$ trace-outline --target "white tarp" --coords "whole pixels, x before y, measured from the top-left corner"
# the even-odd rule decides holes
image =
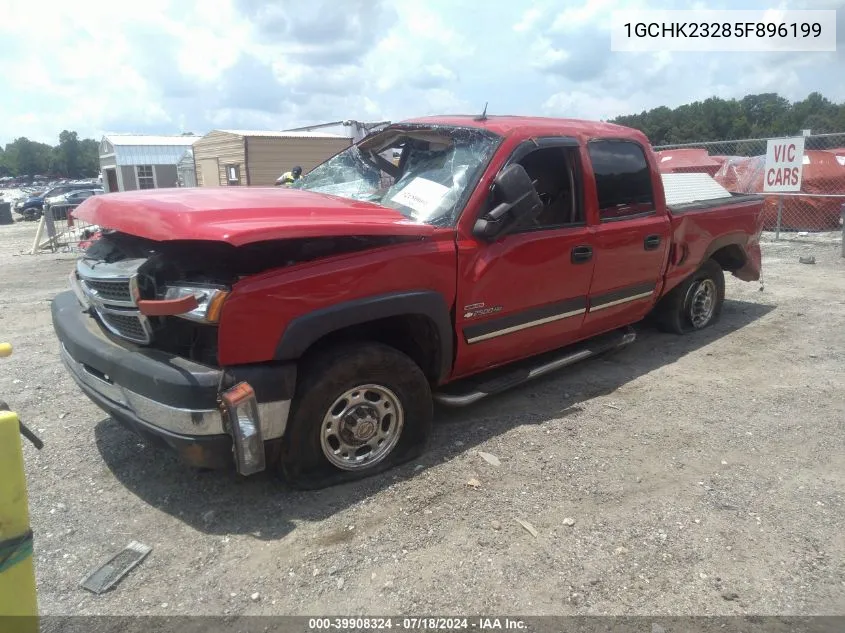
[[[665,173],[660,175],[663,181],[667,205],[670,206],[731,197],[731,193],[709,175],[705,173]]]

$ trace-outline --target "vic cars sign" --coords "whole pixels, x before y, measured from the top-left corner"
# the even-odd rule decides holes
[[[804,151],[804,138],[799,136],[794,138],[772,139],[768,140],[764,174],[763,192],[795,192],[800,191],[801,186]]]

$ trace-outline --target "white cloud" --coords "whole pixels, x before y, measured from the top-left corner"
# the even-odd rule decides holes
[[[543,14],[542,10],[536,7],[532,7],[524,12],[522,18],[513,26],[513,30],[519,32],[525,32],[531,30],[539,21]]]
[[[541,36],[537,36],[531,45],[530,50],[531,65],[536,68],[545,69],[567,61],[571,55],[565,50],[554,47],[548,38]]]
[[[616,116],[630,108],[630,103],[624,99],[607,96],[599,96],[585,92],[575,92],[563,91],[552,95],[542,104],[543,114],[556,117],[599,120],[605,120]]]
[[[569,33],[588,27],[596,27],[602,30],[609,30],[611,23],[610,15],[615,10],[632,10],[646,8],[646,3],[642,0],[581,0],[583,4],[568,7],[557,14],[552,22],[549,30],[554,33]]]
[[[585,0],[583,4],[579,6],[566,8],[556,16],[551,26],[553,32],[578,30],[588,24],[600,22],[599,18],[604,17],[614,6],[620,4],[611,0]]]
[[[450,53],[457,56],[464,56],[472,54],[475,49],[467,37],[451,26],[448,14],[439,14],[420,3],[406,2],[401,2],[397,6],[401,20],[401,28],[407,31],[410,36],[444,46],[451,47]],[[411,49],[416,48],[411,41],[405,40],[405,44]]]

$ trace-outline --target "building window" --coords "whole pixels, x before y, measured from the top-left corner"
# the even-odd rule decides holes
[[[155,182],[153,168],[151,165],[140,165],[136,167],[137,180],[138,184],[138,189],[155,189]]]
[[[600,216],[601,221],[619,219],[655,211],[650,170],[642,147],[638,144],[630,141],[612,140],[598,140],[589,143],[589,154],[595,176]]]
[[[239,165],[227,165],[226,167],[227,185],[232,186],[240,185],[240,172]]]

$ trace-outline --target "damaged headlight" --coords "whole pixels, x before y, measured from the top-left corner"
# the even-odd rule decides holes
[[[164,300],[176,300],[194,296],[198,305],[189,311],[175,315],[183,318],[202,323],[218,323],[223,305],[229,293],[228,289],[220,287],[183,286],[169,286],[166,291]]]

